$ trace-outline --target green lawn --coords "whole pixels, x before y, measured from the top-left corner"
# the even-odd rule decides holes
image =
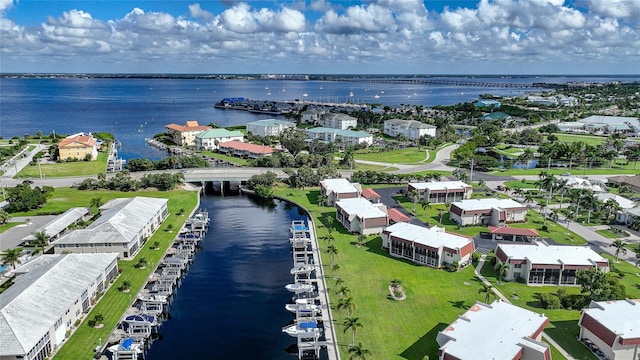
[[[430,162],[430,161],[423,161],[427,157],[425,147],[419,150],[415,147],[405,149],[381,152],[363,153],[357,152],[353,155],[356,160],[363,160],[402,164],[418,164]],[[429,151],[431,162],[437,150],[429,150]],[[341,154],[336,154],[336,156],[341,157]]]
[[[118,265],[122,270],[121,274],[89,314],[85,316],[75,332],[63,345],[54,358],[59,359],[88,359],[92,357],[94,348],[99,344],[99,338],[104,343],[118,323],[130,303],[147,280],[154,266],[143,269],[133,268],[139,258],[144,258],[153,265],[157,264],[175,237],[177,233],[164,231],[170,223],[174,229],[181,229],[188,215],[179,216],[175,214],[181,209],[185,209],[185,213],[189,214],[197,205],[197,192],[191,192],[180,190],[165,192],[143,192],[127,193],[103,191],[80,192],[76,190],[56,188],[54,195],[63,196],[50,200],[53,208],[58,208],[60,202],[66,203],[68,207],[77,206],[88,206],[89,199],[100,195],[105,200],[117,197],[147,196],[151,197],[169,198],[168,207],[170,214],[159,229],[143,247],[134,260],[126,261],[119,261]],[[104,318],[104,327],[100,329],[90,328],[86,323],[96,314],[102,314]],[[122,293],[116,289],[126,280],[130,281],[132,285],[130,294]],[[151,246],[157,240],[160,244],[160,251],[152,250]]]
[[[581,141],[589,145],[598,145],[604,143],[607,139],[606,137],[590,135],[573,134],[563,133],[554,133],[558,138],[558,142],[572,143],[573,142],[579,142]]]
[[[620,234],[618,234],[606,229],[602,229],[604,230],[596,230],[595,232],[605,237],[613,239],[624,237]]]
[[[7,222],[7,223],[0,225],[0,233],[2,233],[14,227],[25,223],[23,222]]]
[[[96,161],[87,161],[67,162],[52,164],[41,164],[40,167],[43,176],[48,177],[62,177],[94,175],[106,172],[106,166],[108,155],[106,152],[100,152]],[[16,177],[19,178],[39,178],[40,174],[37,165],[29,165],[20,171]]]
[[[391,171],[398,170],[398,168],[397,167],[387,166],[374,165],[370,164],[357,163],[353,169],[355,171]]]
[[[363,325],[356,334],[356,342],[360,342],[371,351],[371,359],[411,359],[422,360],[426,354],[432,359],[437,359],[438,346],[436,340],[437,333],[463,313],[478,300],[483,300],[482,294],[478,294],[479,284],[470,266],[457,274],[416,265],[409,262],[392,258],[382,249],[380,236],[370,236],[364,246],[356,247],[357,235],[348,234],[335,220],[335,209],[327,207],[320,208],[315,204],[319,190],[296,190],[279,188],[274,191],[277,195],[286,197],[307,208],[315,219],[325,216],[333,220],[335,242],[339,253],[333,262],[341,267],[335,274],[330,271],[331,259],[324,251],[328,245],[326,240],[319,240],[326,275],[341,354],[344,359],[350,358],[346,347],[351,343],[351,333],[343,331],[344,310],[335,309],[340,297],[335,292],[333,276],[340,276],[344,281],[343,286],[347,286],[357,306],[355,315]],[[393,278],[401,280],[407,296],[407,300],[399,301],[390,300],[388,286]],[[327,228],[319,221],[315,221],[320,239],[327,234]]]
[[[242,158],[226,155],[211,151],[201,151],[202,154],[212,158],[224,160],[230,163],[242,166],[246,166],[247,164],[247,160]]]

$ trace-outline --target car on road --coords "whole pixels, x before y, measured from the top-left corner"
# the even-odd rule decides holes
[[[500,191],[504,191],[505,189],[505,187],[501,185],[497,185],[499,186],[496,186],[496,190]]]
[[[561,176],[570,176],[571,175],[570,172],[565,172],[561,173]]]

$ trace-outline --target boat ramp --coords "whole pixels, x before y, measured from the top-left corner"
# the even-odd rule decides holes
[[[306,224],[304,220],[293,220],[290,228],[293,266],[290,271],[293,276],[293,283],[287,284],[284,288],[293,293],[292,302],[285,305],[286,309],[294,314],[294,322],[282,328],[283,333],[295,338],[299,360],[315,360],[321,357],[333,360],[339,360],[340,358],[325,280],[324,272],[319,253],[314,227]]]
[[[208,229],[210,221],[207,210],[199,210],[187,220],[160,262],[150,276],[142,290],[136,296],[130,296],[130,306],[121,319],[117,327],[111,335],[99,354],[112,360],[131,360],[144,359],[146,351],[158,335],[158,328],[168,315],[171,301],[187,272],[195,254],[200,247],[200,243]]]

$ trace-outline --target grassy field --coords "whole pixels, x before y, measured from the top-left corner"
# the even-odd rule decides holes
[[[335,240],[333,244],[338,250],[338,254],[332,262],[340,266],[340,271],[330,272],[331,259],[325,252],[328,245],[326,240],[319,240],[334,315],[341,356],[345,359],[349,357],[347,347],[351,342],[351,333],[343,331],[344,310],[335,307],[340,298],[336,293],[334,276],[338,276],[345,282],[340,286],[347,286],[356,305],[355,315],[363,325],[356,334],[356,342],[362,342],[363,346],[370,350],[372,359],[412,359],[421,360],[426,355],[433,359],[437,358],[438,345],[435,339],[438,332],[444,328],[478,300],[484,299],[478,292],[480,286],[471,266],[457,273],[433,269],[390,257],[381,247],[380,236],[369,236],[364,246],[356,247],[357,235],[348,234],[335,220],[335,209],[327,207],[317,207],[316,202],[319,190],[297,190],[277,188],[275,194],[289,198],[307,208],[315,219],[320,239],[327,234],[327,228],[318,218],[332,219]],[[388,286],[393,279],[400,279],[408,299],[401,301],[390,300]]]
[[[424,161],[427,158],[426,149],[423,148],[419,150],[417,148],[413,147],[407,149],[370,153],[355,153],[353,157],[357,160],[375,161],[391,163],[406,164],[418,164],[427,163],[433,160],[437,151],[438,150],[429,150],[429,160]],[[340,153],[335,155],[341,157]]]
[[[581,141],[589,145],[598,145],[604,143],[607,139],[606,137],[591,135],[572,134],[564,133],[554,133],[558,138],[557,142],[563,142],[568,143],[579,142]]]
[[[14,227],[25,223],[23,222],[7,222],[7,223],[0,225],[0,233],[2,233]]]
[[[353,170],[356,171],[391,171],[398,170],[398,168],[397,167],[387,166],[374,165],[370,164],[367,164],[357,163]]]
[[[597,233],[607,238],[609,238],[614,239],[623,237],[621,234],[615,233],[611,231],[606,229],[601,229],[603,230],[596,230]]]
[[[119,261],[118,265],[122,272],[102,298],[85,317],[74,333],[63,345],[55,356],[56,359],[88,359],[92,357],[94,348],[99,345],[99,338],[104,343],[118,323],[123,314],[147,279],[154,267],[163,256],[164,252],[170,245],[176,235],[176,232],[167,232],[166,228],[170,224],[176,229],[180,229],[188,215],[179,216],[175,214],[181,209],[185,209],[186,215],[197,206],[197,192],[191,192],[179,190],[166,192],[157,191],[128,193],[104,191],[91,191],[83,192],[75,190],[62,188],[56,188],[54,196],[44,208],[57,209],[63,204],[67,204],[67,207],[78,206],[87,206],[91,198],[100,196],[104,200],[120,197],[145,196],[169,199],[168,206],[170,214],[159,229],[144,246],[133,260],[127,261]],[[88,327],[87,322],[97,314],[102,314],[104,318],[104,327],[99,329]],[[131,281],[132,286],[129,294],[116,290],[125,280]],[[134,265],[140,258],[144,258],[153,265],[143,269],[134,268]],[[151,244],[157,241],[160,243],[160,251],[151,249]]]
[[[211,151],[202,151],[201,153],[212,158],[224,160],[230,163],[242,166],[246,166],[247,164],[247,160],[245,159],[227,155]]]
[[[86,161],[68,162],[52,164],[41,164],[40,167],[43,176],[48,177],[62,177],[94,175],[106,172],[106,166],[108,155],[106,152],[100,152],[96,161]],[[39,178],[40,174],[37,165],[29,165],[21,170],[16,177],[19,178]]]

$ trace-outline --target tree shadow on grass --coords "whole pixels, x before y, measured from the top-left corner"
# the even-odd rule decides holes
[[[540,298],[542,294],[539,292],[535,292],[533,295],[533,300],[527,301],[526,304],[531,307],[541,309],[543,309],[540,300]]]
[[[320,196],[320,190],[309,190],[308,192],[307,190],[306,196],[310,204],[316,205]]]
[[[405,359],[412,360],[422,360],[426,354],[431,359],[438,359],[438,354],[439,346],[436,340],[438,332],[443,330],[449,325],[444,323],[439,323],[420,338],[409,347],[402,352],[399,356]]]
[[[465,301],[463,300],[461,301],[449,301],[450,305],[451,303],[453,307],[464,310],[468,310],[469,308],[469,306],[465,305]]]

